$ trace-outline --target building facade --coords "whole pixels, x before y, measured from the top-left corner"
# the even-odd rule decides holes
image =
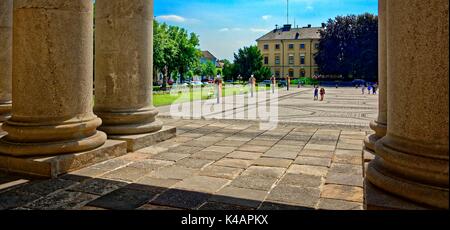
[[[324,28],[320,27],[311,27],[311,25],[301,28],[291,28],[291,25],[285,25],[281,28],[277,28],[258,39],[257,40],[257,45],[263,56],[263,65],[270,68],[272,72],[277,78],[289,76],[292,78],[311,77],[318,75],[319,71],[318,67],[314,60],[314,55],[318,52],[318,48],[320,39],[320,31]]]

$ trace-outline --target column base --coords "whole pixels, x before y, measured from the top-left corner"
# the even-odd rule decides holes
[[[122,125],[103,125],[98,128],[98,130],[100,130],[108,134],[109,135],[137,135],[142,134],[153,133],[159,131],[163,128],[163,123],[160,121],[155,121],[151,123],[138,124]]]
[[[8,103],[10,104],[0,104],[0,123],[1,123],[9,119],[11,114],[12,104]]]
[[[39,157],[21,158],[0,154],[0,170],[10,172],[34,176],[49,178],[55,178],[61,175],[87,167],[108,160],[127,154],[126,148],[127,146],[126,142],[121,141],[107,140],[105,144],[93,150],[77,153],[61,155],[49,157]]]
[[[394,136],[388,135],[376,143],[376,159],[372,161],[367,169],[366,178],[374,185],[390,193],[411,201],[438,209],[448,209],[449,194],[448,183],[448,159],[441,159],[435,158],[430,154],[442,155],[445,150],[441,150],[435,146],[428,146],[423,144],[410,142],[398,138]],[[430,157],[419,154],[429,153]]]
[[[148,147],[160,142],[171,139],[172,138],[176,136],[176,128],[174,127],[163,127],[162,129],[156,132],[152,133],[133,135],[109,135],[108,138],[114,140],[126,141],[127,143],[127,148],[128,152],[134,152],[140,149]]]
[[[364,147],[362,153],[362,165],[363,177],[365,177],[367,168],[368,168],[368,164],[373,160],[375,159],[375,157],[374,152],[366,147]]]
[[[13,142],[6,140],[9,136],[5,136],[0,139],[0,154],[13,156],[18,157],[26,157],[45,156],[60,155],[65,154],[82,152],[92,150],[97,148],[104,144],[107,138],[105,133],[97,131],[94,135],[78,140],[72,140],[56,142],[51,142],[23,143],[19,143]]]
[[[367,210],[430,210],[433,208],[428,207],[406,200],[393,195],[382,190],[378,188],[368,181],[366,179],[364,182],[364,209]]]
[[[375,151],[375,143],[383,137],[386,136],[387,130],[387,125],[382,123],[380,123],[377,121],[372,121],[370,124],[370,128],[375,131],[375,134],[370,135],[365,138],[364,143],[365,147],[370,151],[373,152]]]

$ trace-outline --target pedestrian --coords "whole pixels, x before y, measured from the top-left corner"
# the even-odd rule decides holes
[[[287,90],[288,92],[290,89],[290,76],[288,75],[286,75]]]
[[[368,94],[370,95],[372,90],[372,86],[370,83],[367,89],[368,90]]]
[[[272,75],[271,79],[272,93],[275,94],[276,80],[276,79],[275,75]]]
[[[324,88],[321,88],[320,90],[320,94],[321,98],[320,101],[323,101],[324,99],[325,93],[326,93]]]
[[[319,90],[318,86],[315,86],[314,91],[314,101],[317,101],[319,96]]]
[[[362,84],[362,93],[364,96],[366,88],[366,87],[365,83],[363,86]]]
[[[376,95],[377,93],[378,85],[375,83],[373,87],[373,95]]]
[[[252,76],[251,74],[251,76],[249,80],[251,95],[252,99],[254,96],[254,92],[256,84],[256,79],[253,74]]]

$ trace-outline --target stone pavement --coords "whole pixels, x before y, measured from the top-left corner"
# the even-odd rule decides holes
[[[317,101],[313,101],[313,91],[312,87],[299,89],[294,87],[289,91],[280,88],[276,96],[270,97],[264,92],[258,93],[254,103],[245,95],[230,96],[225,98],[220,106],[217,106],[215,99],[205,101],[197,105],[194,103],[182,103],[178,105],[181,108],[191,108],[191,110],[171,112],[172,106],[164,106],[158,108],[162,116],[176,118],[204,118],[208,119],[213,118],[223,120],[253,120],[257,121],[266,120],[267,112],[271,114],[270,119],[277,122],[297,124],[311,124],[340,127],[342,126],[369,127],[370,122],[376,119],[378,115],[378,95],[362,95],[361,89],[351,88],[326,88],[327,93],[323,102]],[[262,112],[256,107],[266,106],[267,110]],[[199,108],[193,109],[194,105]],[[199,111],[202,106],[203,111]]]
[[[335,210],[361,210],[363,199],[363,184],[361,161],[361,153],[364,137],[368,134],[365,130],[352,128],[332,129],[320,126],[304,126],[284,124],[273,130],[260,130],[258,122],[246,121],[218,121],[162,119],[166,125],[178,127],[178,137],[148,148],[50,180],[42,180],[12,175],[0,174],[0,209],[39,210],[57,209],[98,210],[110,209],[117,210],[171,210],[175,209],[204,210],[300,210],[328,209]]]

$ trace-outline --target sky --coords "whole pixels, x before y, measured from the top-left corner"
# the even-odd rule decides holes
[[[239,48],[256,44],[256,39],[262,36],[269,31],[274,29],[276,24],[280,26],[287,23],[287,0],[173,0],[154,0],[154,11],[156,19],[161,22],[186,28],[190,32],[196,33],[200,38],[200,49],[204,50],[208,50],[219,59],[223,59],[234,60],[233,55]],[[300,27],[310,24],[313,26],[321,26],[321,23],[340,15],[368,13],[378,14],[378,0],[289,0],[289,23],[297,25]]]

